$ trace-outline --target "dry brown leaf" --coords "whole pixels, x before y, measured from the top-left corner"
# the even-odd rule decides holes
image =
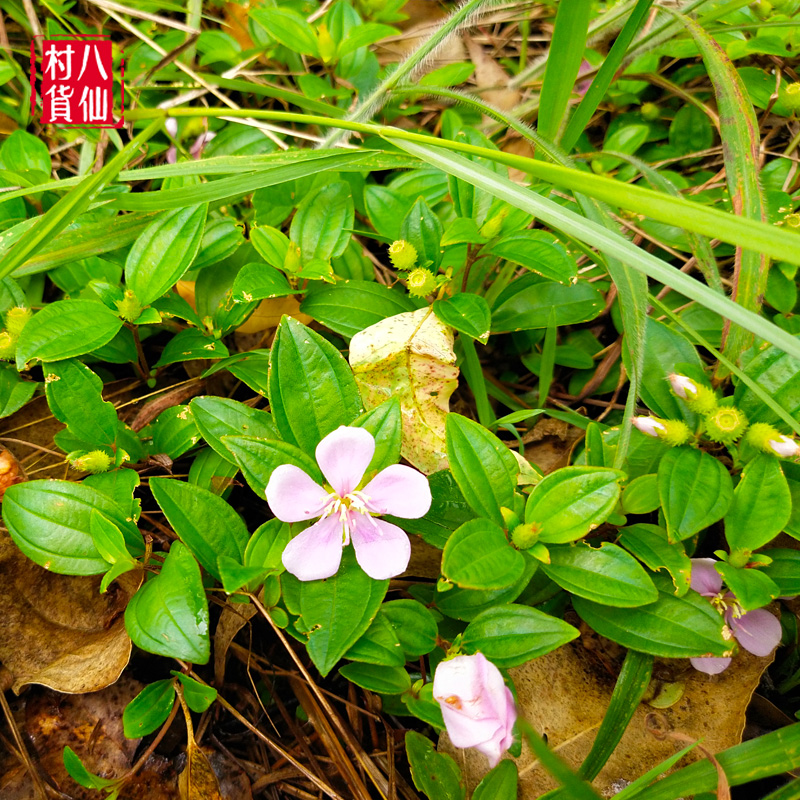
[[[580,643],[564,647],[510,671],[517,688],[520,713],[548,740],[549,746],[575,770],[588,753],[610,700],[615,680]],[[671,660],[656,664],[654,675],[686,682],[684,694],[672,707],[657,710],[662,729],[698,740],[713,754],[740,743],[744,729],[746,709],[764,671],[773,658],[758,658],[742,650],[727,670],[717,676],[709,676],[690,667],[686,661]],[[600,793],[609,792],[612,784],[621,780],[632,781],[685,746],[686,742],[667,738],[659,740],[647,730],[646,717],[655,710],[644,703],[639,706],[619,745],[594,783]],[[517,760],[520,776],[520,796],[534,798],[559,785],[536,762],[525,744],[521,757]],[[473,750],[455,750],[443,734],[440,747],[454,757],[464,770],[469,785],[474,786],[487,770],[486,758]],[[699,757],[689,754],[688,761]]]
[[[490,104],[504,111],[511,111],[521,102],[521,94],[517,90],[508,88],[509,77],[503,68],[478,44],[465,33],[463,37],[471,60],[475,66],[475,79],[480,97]]]
[[[535,148],[532,142],[526,139],[517,137],[505,140],[500,146],[501,151],[511,154],[532,158],[535,156]],[[508,168],[509,179],[518,183],[526,183],[529,179],[529,175],[519,169],[513,168]]]
[[[550,418],[542,418],[532,430],[523,437],[525,445],[524,458],[538,467],[547,475],[556,469],[569,464],[572,450],[576,442],[583,438],[584,431],[563,421]]]
[[[256,607],[252,604],[233,603],[228,600],[220,615],[214,634],[214,664],[215,684],[219,687],[224,685],[225,664],[229,647],[233,640],[239,632],[256,613]]]
[[[131,642],[125,630],[123,614],[129,598],[139,585],[140,575],[128,573],[112,584],[104,595],[99,592],[100,576],[82,577],[54,574],[36,565],[20,552],[6,533],[0,531],[0,660],[14,676],[14,692],[29,683],[39,683],[65,693],[93,692],[114,683],[127,665],[131,650]]]
[[[181,800],[223,800],[216,775],[206,755],[194,741],[190,741],[186,751],[186,765],[178,780],[179,793]]]
[[[404,458],[427,475],[448,466],[445,442],[445,419],[449,409],[449,399],[457,384],[458,371],[453,345],[453,330],[445,325],[426,307],[413,312],[405,312],[385,319],[359,332],[352,338],[349,353],[350,364],[366,408],[371,409],[392,397],[397,397],[401,405],[403,434],[401,451]]]

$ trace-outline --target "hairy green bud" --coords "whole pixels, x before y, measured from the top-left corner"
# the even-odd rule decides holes
[[[16,349],[17,337],[12,335],[7,331],[2,331],[0,334],[0,359],[5,360],[14,360]]]
[[[120,317],[125,321],[132,322],[138,318],[142,312],[142,307],[132,290],[126,290],[122,299],[116,303],[117,310]]]
[[[760,451],[785,458],[790,458],[800,456],[800,445],[792,438],[781,433],[771,425],[759,422],[751,425],[743,440]]]
[[[668,376],[672,392],[686,403],[689,408],[696,413],[703,415],[711,414],[717,409],[718,403],[715,393],[709,388],[698,383],[683,375],[673,373]]]
[[[417,252],[414,246],[405,240],[397,240],[393,242],[388,251],[390,260],[395,269],[400,270],[411,270],[417,261]]]
[[[713,441],[721,444],[728,445],[735,443],[744,433],[748,426],[748,421],[744,413],[734,406],[719,406],[717,410],[705,417],[705,432],[707,437]]]
[[[800,111],[800,82],[795,82],[788,85],[785,90],[782,98],[783,102],[791,111],[795,112]]]
[[[537,544],[540,531],[540,526],[536,523],[529,523],[527,524],[521,524],[515,527],[511,533],[511,541],[517,549],[526,550]]]
[[[641,107],[640,112],[643,118],[648,121],[656,121],[660,119],[661,113],[659,106],[651,102],[646,102]]]
[[[77,451],[70,454],[67,458],[72,468],[79,471],[93,474],[107,472],[111,465],[111,458],[107,452],[101,450],[89,451]]]
[[[30,309],[23,307],[15,307],[6,312],[5,318],[6,328],[11,336],[15,338],[21,334],[23,329],[32,315]]]
[[[416,268],[409,273],[407,280],[407,288],[410,295],[420,297],[425,297],[435,290],[437,286],[436,278],[429,270],[422,268]]]

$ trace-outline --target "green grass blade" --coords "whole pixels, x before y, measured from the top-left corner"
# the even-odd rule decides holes
[[[760,186],[758,173],[760,137],[758,123],[744,83],[723,49],[692,19],[682,16],[682,20],[697,44],[714,88],[720,119],[720,133],[723,143],[722,149],[727,181],[734,212],[738,215],[763,222],[767,220],[766,203]],[[769,264],[766,255],[752,248],[746,249],[740,246],[736,253],[733,298],[745,308],[758,313],[766,289]],[[732,361],[737,361],[742,352],[753,344],[752,333],[733,325],[724,337],[724,353]]]
[[[800,800],[800,779],[796,779],[764,797],[762,800]]]
[[[696,747],[698,743],[695,742],[680,750],[676,753],[663,761],[661,763],[638,778],[616,795],[617,800],[631,800],[640,796],[641,792],[654,782],[662,775],[666,773],[686,755]]]
[[[650,9],[654,0],[638,0],[635,7],[617,38],[586,93],[572,116],[561,139],[561,144],[566,151],[571,150],[586,127],[614,79],[627,51]]]
[[[697,301],[708,308],[738,324],[788,353],[800,357],[800,341],[767,320],[722,296],[704,284],[688,276],[638,247],[620,235],[496,174],[473,162],[435,147],[423,146],[393,137],[388,137],[397,145],[444,171],[482,188],[491,194],[531,214],[556,229],[590,244],[605,254],[618,259],[629,266]],[[556,165],[542,165],[554,169]]]
[[[555,323],[555,311],[551,309],[549,323],[545,335],[542,351],[540,366],[538,390],[538,406],[543,409],[546,407],[548,397],[553,378],[555,362],[555,355],[557,339],[557,327]]]
[[[558,6],[554,29],[550,45],[550,51],[541,92],[537,127],[540,134],[547,139],[556,140],[565,118],[570,98],[585,50],[592,5],[585,0],[561,0]]]
[[[476,405],[476,409],[480,423],[488,428],[493,426],[495,421],[495,415],[489,402],[486,382],[476,349],[474,340],[465,336],[460,336],[457,347],[462,350],[463,358],[461,365],[461,370],[473,395]]]
[[[175,209],[197,204],[226,201],[259,189],[330,170],[339,169],[364,160],[370,154],[366,151],[347,151],[336,150],[324,152],[316,151],[320,156],[315,159],[308,159],[242,175],[237,175],[201,184],[154,192],[121,195],[112,202],[112,206],[120,209],[142,211]]]
[[[138,150],[140,146],[155,134],[163,125],[163,117],[155,120],[142,131],[98,172],[86,178],[46,212],[36,219],[35,223],[18,239],[0,265],[0,278],[10,275],[44,244],[74,221],[82,212],[86,210],[98,192],[113,179]]]
[[[716,754],[716,758],[723,769],[731,786],[736,786],[779,774],[800,767],[800,723],[795,723]],[[696,762],[673,773],[646,790],[646,794],[638,792],[623,799],[630,800],[634,797],[650,800],[669,800],[714,791],[717,787],[717,771],[712,763],[705,759]]]

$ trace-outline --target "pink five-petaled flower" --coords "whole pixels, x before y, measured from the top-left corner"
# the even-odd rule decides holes
[[[374,518],[373,514],[388,514],[409,519],[423,517],[430,508],[431,494],[427,478],[415,469],[401,465],[392,465],[381,471],[363,488],[358,488],[375,452],[375,438],[364,428],[341,426],[321,440],[316,449],[317,462],[330,488],[321,487],[301,469],[292,465],[281,465],[274,470],[266,488],[267,501],[276,517],[285,522],[298,522],[320,517],[318,521],[292,539],[283,551],[282,561],[288,571],[303,581],[329,578],[338,571],[344,547],[352,540],[359,565],[371,578],[381,580],[396,576],[406,569],[410,555],[410,544],[407,534],[395,525]]]
[[[742,647],[754,655],[762,657],[769,655],[781,640],[781,628],[779,620],[766,609],[756,609],[743,614],[732,592],[722,592],[723,579],[714,567],[715,561],[709,558],[692,558],[691,588],[705,597],[711,598],[712,602],[724,615],[725,620],[735,638]],[[690,659],[693,666],[700,671],[710,674],[718,674],[725,670],[731,662],[731,657],[703,657]]]
[[[474,747],[488,757],[491,768],[497,765],[501,756],[513,743],[513,729],[517,716],[513,695],[505,684],[498,668],[481,653],[473,655],[462,655],[440,662],[436,669],[433,685],[433,696],[439,702],[448,734],[453,745],[463,748]]]

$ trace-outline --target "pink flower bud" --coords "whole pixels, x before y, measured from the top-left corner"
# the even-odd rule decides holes
[[[439,702],[449,737],[455,747],[474,747],[488,757],[491,768],[498,763],[502,754],[510,747],[513,741],[512,731],[517,715],[513,697],[496,666],[479,653],[474,655],[459,656],[440,662],[436,669],[433,685],[433,696]]]
[[[632,424],[641,432],[654,438],[658,438],[660,434],[665,434],[667,431],[666,427],[659,421],[652,417],[639,416],[632,419]]]
[[[686,376],[673,373],[668,376],[669,381],[673,392],[682,399],[692,399],[698,395],[698,388],[696,383]]]
[[[778,440],[772,439],[768,440],[767,445],[772,452],[781,457],[786,458],[792,458],[800,455],[800,445],[793,439],[785,435],[781,435]]]

